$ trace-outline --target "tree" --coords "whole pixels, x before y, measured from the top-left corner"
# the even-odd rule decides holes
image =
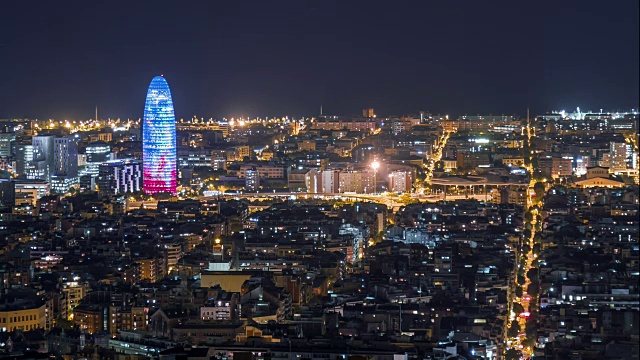
[[[523,339],[522,344],[526,347],[533,347],[535,345],[535,341],[534,338],[528,337],[528,336]]]
[[[534,296],[538,297],[537,296],[539,292],[539,285],[537,281],[532,281],[530,285],[529,285],[527,289],[527,293],[533,297]]]
[[[400,198],[400,202],[404,204],[405,205],[407,205],[419,203],[419,200],[415,199],[416,198],[411,198],[411,195],[407,193],[404,193]]]
[[[74,322],[70,320],[58,316],[57,320],[58,322],[58,326],[64,329],[72,329],[74,326]]]
[[[544,182],[536,182],[534,185],[534,190],[537,195],[539,193],[544,194],[546,187]]]
[[[540,171],[539,170],[535,170],[533,174],[533,179],[536,180],[541,181],[545,178],[544,174]]]
[[[522,286],[523,285],[525,284],[526,280],[524,276],[522,276],[518,275],[517,279],[517,283]]]
[[[522,297],[523,295],[523,290],[521,286],[517,286],[515,290],[515,295],[518,297]]]
[[[539,254],[541,249],[541,244],[539,243],[535,243],[533,247],[533,253],[535,254]]]
[[[513,312],[517,314],[524,312],[524,307],[519,303],[513,303]]]
[[[515,349],[510,349],[506,351],[505,358],[507,360],[520,360],[521,354],[521,352]]]
[[[573,239],[577,239],[580,235],[579,229],[576,226],[572,225],[565,225],[560,228],[555,234],[556,237],[560,239],[568,238]]]
[[[530,228],[525,228],[524,232],[523,230],[523,235],[525,239],[530,239],[532,234],[531,230],[530,229]],[[530,223],[529,226],[531,226]],[[524,226],[526,227],[526,225]]]
[[[533,214],[529,211],[525,213],[524,218],[526,222],[531,222],[533,219]]]
[[[539,279],[538,278],[538,273],[539,275],[538,269],[534,268],[533,268],[529,270],[528,270],[526,275],[531,281]]]
[[[520,332],[520,326],[517,320],[513,320],[508,330],[507,335],[512,338],[517,337]]]
[[[526,266],[526,258],[524,257],[522,257],[519,264],[521,269],[524,269]]]
[[[541,222],[537,222],[535,226],[536,233],[537,232],[542,232],[542,224]]]

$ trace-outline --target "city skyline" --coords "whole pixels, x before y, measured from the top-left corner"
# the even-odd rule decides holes
[[[640,141],[638,0],[607,3],[590,0],[526,2],[501,1],[413,2],[294,0],[223,2],[150,0],[98,2],[71,0],[63,2],[0,2],[0,359],[184,360],[639,360],[640,318]]]
[[[181,91],[175,99],[178,118],[240,116],[313,116],[322,105],[328,114],[352,114],[368,106],[385,115],[402,115],[407,111],[427,111],[440,114],[521,113],[528,107],[541,112],[570,107],[622,109],[638,108],[638,2],[620,2],[603,7],[596,1],[576,2],[548,7],[507,4],[491,7],[470,3],[459,5],[384,5],[379,3],[281,2],[270,4],[250,3],[245,7],[198,2],[184,8],[164,1],[151,8],[141,3],[112,6],[93,4],[42,5],[35,9],[17,3],[5,4],[0,29],[0,71],[4,85],[0,90],[0,118],[91,119],[97,104],[102,118],[139,118],[142,114],[139,95],[146,78],[164,72]],[[156,21],[175,24],[153,32]],[[147,58],[161,49],[167,56]],[[52,81],[62,76],[65,82]],[[45,62],[40,54],[48,54]]]

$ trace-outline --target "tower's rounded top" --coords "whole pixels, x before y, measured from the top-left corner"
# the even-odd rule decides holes
[[[163,75],[158,75],[160,76],[156,76],[151,80],[150,85],[150,87],[160,87],[164,88],[164,87],[168,88],[169,87],[168,83],[166,79]]]

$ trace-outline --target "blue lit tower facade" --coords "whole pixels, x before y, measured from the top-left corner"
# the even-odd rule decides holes
[[[143,191],[148,194],[165,193],[176,194],[177,173],[176,138],[176,127],[173,103],[168,83],[162,76],[155,76],[149,86],[146,99],[142,126],[143,134]]]

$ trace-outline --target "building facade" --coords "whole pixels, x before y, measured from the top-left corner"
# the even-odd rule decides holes
[[[33,150],[32,160],[29,165],[29,173],[27,174],[27,178],[34,179],[50,180],[50,176],[54,167],[54,137],[50,135],[44,135],[40,136],[36,136],[32,137],[32,152]]]
[[[98,175],[100,165],[107,161],[112,160],[111,155],[111,146],[105,143],[98,142],[87,145],[85,152],[86,158],[86,167],[84,173],[92,175]]]
[[[411,171],[394,171],[388,176],[390,177],[389,182],[389,190],[393,192],[411,192],[413,183]]]
[[[254,167],[251,168],[246,170],[245,173],[245,190],[247,193],[252,192],[257,192],[259,188],[260,184],[260,173],[258,169]]]
[[[78,147],[74,138],[70,136],[66,137],[54,138],[53,165],[54,165],[53,174],[60,176],[73,177],[78,177]]]
[[[174,110],[170,89],[166,80],[161,76],[156,76],[150,83],[147,94],[143,119],[143,185],[145,193],[149,194],[162,193],[176,194],[177,181],[176,128]]]
[[[100,165],[97,181],[98,190],[102,194],[121,194],[138,192],[142,190],[142,167],[139,161],[133,160],[114,160],[105,162]]]
[[[0,157],[8,157],[12,156],[12,152],[11,151],[13,142],[17,139],[16,138],[15,133],[0,133]]]

